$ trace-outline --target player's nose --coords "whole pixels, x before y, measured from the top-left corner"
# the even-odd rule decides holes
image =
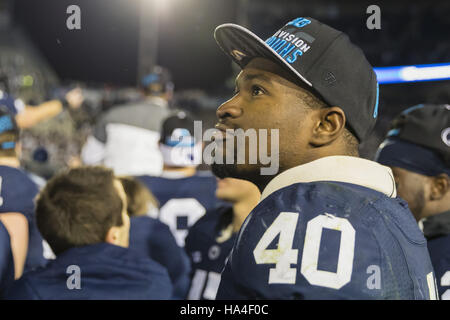
[[[216,110],[216,115],[219,120],[224,120],[230,118],[232,119],[240,117],[243,113],[242,108],[238,107],[234,102],[233,104],[233,100],[229,100],[218,107],[217,112]]]

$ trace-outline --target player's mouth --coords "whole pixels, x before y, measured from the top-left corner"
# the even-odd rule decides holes
[[[217,135],[213,136],[215,137],[215,140],[226,140],[232,138],[234,138],[234,134],[231,132],[229,131],[234,131],[234,129],[226,127],[225,125],[218,123],[215,126],[216,131],[217,129]]]

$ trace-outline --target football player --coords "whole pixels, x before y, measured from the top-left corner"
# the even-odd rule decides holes
[[[20,168],[20,161],[19,161],[21,145],[19,139],[19,129],[12,114],[5,107],[0,107],[0,215],[7,219],[10,213],[20,213],[26,217],[27,223],[23,226],[20,219],[15,219],[10,225],[14,230],[11,232],[21,232],[24,228],[28,229],[29,235],[27,238],[19,237],[18,241],[27,241],[27,244],[20,244],[27,254],[24,270],[25,272],[39,266],[45,265],[46,261],[44,257],[43,245],[43,241],[36,224],[34,209],[35,209],[34,200],[39,190],[37,185],[31,179],[27,173]],[[16,273],[21,273],[21,271],[16,269]]]
[[[237,164],[235,149],[233,162],[222,164],[217,161],[212,168],[219,177],[245,178],[256,184],[262,193],[261,200],[243,224],[222,275],[217,299],[436,299],[434,274],[424,237],[404,202],[396,196],[395,182],[390,169],[375,162],[359,158],[358,145],[368,137],[376,121],[378,112],[378,86],[376,75],[361,50],[352,43],[346,35],[312,18],[295,18],[265,41],[240,25],[224,24],[215,29],[215,38],[219,45],[242,69],[236,79],[235,95],[217,109],[218,123],[216,127],[222,134],[223,143],[217,143],[216,152],[224,158],[229,154],[228,144],[240,137],[225,132],[240,129],[269,130],[275,137],[278,130],[279,141],[271,142],[270,149],[273,143],[278,143],[279,169],[277,174],[268,174],[263,170],[264,162]],[[248,157],[257,152],[246,144],[244,148]]]
[[[218,198],[230,203],[209,211],[190,228],[186,241],[185,248],[191,258],[192,268],[192,280],[188,298],[194,300],[214,300],[216,295],[220,280],[220,275],[225,265],[225,261],[230,252],[236,237],[236,235],[248,214],[256,205],[260,198],[260,193],[258,188],[252,183],[245,180],[230,178],[218,180],[216,194]]]
[[[189,289],[191,268],[189,259],[185,251],[179,247],[169,227],[157,219],[147,216],[148,212],[156,210],[158,205],[156,200],[147,188],[136,179],[132,177],[119,177],[127,196],[127,201],[128,213],[130,217],[130,248],[147,255],[166,268],[172,281],[173,287],[173,299],[185,299]]]
[[[183,247],[188,230],[206,211],[216,207],[218,201],[215,195],[216,179],[210,172],[204,173],[196,172],[202,150],[202,141],[195,141],[194,132],[194,121],[185,112],[181,111],[169,117],[163,122],[159,147],[163,156],[164,164],[163,172],[159,178],[147,175],[138,177],[151,191],[160,203],[160,209],[157,218],[169,226],[175,237],[179,246]]]
[[[428,242],[428,247],[436,275],[440,299],[450,300],[450,161],[450,105],[432,105],[420,104],[404,111],[393,121],[393,125],[386,138],[379,148],[376,159],[380,163],[391,167],[396,181],[398,195],[407,201],[412,213],[421,227]]]
[[[53,118],[62,112],[66,107],[75,110],[80,108],[84,101],[84,97],[81,88],[75,88],[68,91],[60,101],[56,99],[44,102],[39,105],[33,106],[27,105],[20,99],[16,99],[12,96],[0,90],[0,105],[6,107],[15,117],[15,119],[19,128],[24,129],[30,128],[43,121]]]
[[[141,80],[142,97],[138,100],[114,106],[101,115],[96,124],[92,135],[88,137],[86,142],[82,149],[81,156],[84,164],[91,165],[102,164],[113,169],[116,174],[123,175],[160,175],[163,165],[161,156],[158,149],[159,134],[162,121],[170,114],[169,106],[173,93],[173,85],[169,71],[161,66],[154,66],[151,72]]]
[[[15,277],[15,263],[13,259],[13,254],[11,248],[11,241],[10,236],[8,231],[0,218],[0,299],[2,299],[5,293],[13,282]]]

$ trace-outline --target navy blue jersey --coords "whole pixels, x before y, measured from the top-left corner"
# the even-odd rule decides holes
[[[73,248],[59,255],[55,260],[51,261],[44,267],[39,268],[23,275],[20,279],[16,281],[6,295],[6,299],[19,300],[90,300],[94,299],[107,300],[119,300],[134,299],[132,300],[170,299],[172,294],[172,288],[170,279],[165,268],[152,260],[129,249],[105,243]]]
[[[35,208],[34,200],[39,191],[37,186],[29,177],[25,172],[20,169],[7,166],[0,166],[0,213],[15,212],[21,213],[27,218],[29,231],[29,238],[28,251],[24,271],[28,271],[36,267],[45,265],[46,261],[43,255],[43,239],[37,227],[34,210]]]
[[[193,300],[213,300],[215,299],[220,281],[222,271],[225,266],[225,262],[231,250],[236,237],[236,233],[231,233],[226,237],[224,230],[231,226],[233,211],[232,206],[221,206],[214,210],[209,211],[190,228],[188,236],[186,237],[185,250],[189,254],[192,265],[192,278],[191,287],[189,292],[188,299]]]
[[[148,187],[160,203],[160,208],[158,218],[163,222],[169,226],[176,239],[178,244],[182,247],[189,228],[191,226],[210,209],[215,208],[218,201],[215,196],[216,184],[216,178],[210,174],[208,175],[197,174],[193,176],[184,178],[170,178],[146,176],[136,177]]]
[[[450,210],[439,214],[433,215],[423,220],[423,229],[425,237],[428,239],[428,247],[431,259],[436,275],[438,289],[439,295],[442,300],[450,300]]]
[[[240,231],[222,276],[217,298],[222,299],[431,299],[436,297],[435,280],[425,238],[404,201],[365,187],[349,183],[320,181],[322,182],[296,183],[278,189],[263,199],[247,218]]]
[[[14,267],[14,263],[10,243],[10,238],[7,230],[0,220],[0,298],[2,298],[5,292],[14,281],[14,276],[15,272]]]
[[[185,299],[189,288],[190,280],[190,272],[191,270],[189,258],[183,249],[178,246],[168,226],[158,220],[145,216],[140,217],[133,217],[130,219],[131,223],[130,230],[130,248],[138,251],[145,256],[148,256],[166,268],[173,284],[173,299]]]
[[[428,241],[428,247],[432,263],[435,271],[439,295],[441,300],[450,300],[450,234],[445,236],[432,239]]]

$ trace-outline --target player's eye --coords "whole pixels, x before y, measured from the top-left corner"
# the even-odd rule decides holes
[[[264,90],[260,87],[256,85],[253,85],[251,88],[252,96],[258,96],[264,94]]]

